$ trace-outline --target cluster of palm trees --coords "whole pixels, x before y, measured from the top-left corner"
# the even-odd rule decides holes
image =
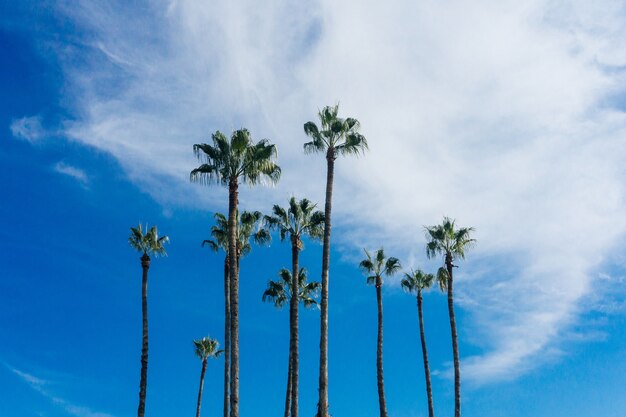
[[[220,350],[217,341],[208,337],[194,341],[197,356],[202,360],[202,365],[197,411],[199,417],[207,359],[224,355],[224,382],[223,417],[239,417],[239,271],[241,258],[251,251],[251,243],[264,244],[270,241],[272,231],[277,231],[281,241],[287,240],[291,245],[291,269],[281,268],[277,280],[270,280],[261,299],[280,307],[289,303],[289,353],[284,417],[298,417],[298,392],[299,366],[298,338],[299,304],[320,309],[320,350],[317,417],[329,417],[328,390],[328,321],[330,250],[332,201],[335,161],[339,156],[358,155],[368,150],[367,140],[359,132],[359,121],[353,118],[339,118],[337,104],[319,110],[319,126],[313,122],[304,123],[304,132],[312,140],[304,144],[305,153],[324,153],[327,165],[325,211],[316,210],[316,205],[305,198],[300,200],[292,197],[285,208],[274,204],[270,216],[257,212],[239,211],[239,185],[275,184],[281,176],[281,168],[276,164],[277,150],[266,138],[255,143],[247,129],[235,130],[229,138],[217,130],[212,136],[212,143],[194,144],[193,151],[203,163],[190,172],[190,181],[205,184],[218,184],[228,187],[228,216],[216,212],[210,239],[202,241],[202,245],[224,253],[224,303],[225,309],[224,350]],[[453,300],[453,260],[464,257],[466,248],[472,244],[471,228],[456,228],[453,220],[445,218],[441,225],[426,228],[428,238],[427,253],[429,257],[444,255],[444,264],[434,277],[419,270],[406,273],[401,285],[408,291],[416,292],[430,416],[434,414],[422,314],[422,290],[430,287],[436,278],[442,290],[447,290],[454,359],[455,387],[455,417],[460,417],[460,382],[458,348]],[[163,244],[169,240],[166,236],[159,237],[156,226],[144,233],[141,225],[131,229],[130,245],[142,253],[143,283],[142,300],[143,322],[143,336],[138,416],[143,417],[145,411],[148,353],[147,278],[151,255],[165,255]],[[387,416],[384,392],[383,363],[383,320],[382,295],[383,275],[392,275],[401,268],[398,258],[387,258],[380,248],[373,255],[366,251],[366,258],[359,265],[367,275],[367,282],[376,286],[378,311],[377,372],[380,416]],[[323,241],[321,282],[307,282],[306,269],[300,266],[299,259],[304,237]],[[321,294],[319,302],[315,298],[319,290]]]

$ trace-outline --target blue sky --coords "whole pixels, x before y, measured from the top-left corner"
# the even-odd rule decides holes
[[[357,117],[372,149],[364,158],[339,160],[336,179],[331,280],[330,402],[333,415],[376,416],[375,353],[375,293],[357,269],[361,248],[383,247],[407,266],[435,270],[439,260],[426,260],[422,226],[437,223],[444,214],[476,228],[477,246],[459,267],[457,293],[465,416],[623,416],[626,363],[625,211],[626,158],[624,100],[626,14],[621,2],[542,1],[463,4],[459,1],[366,3],[359,6],[325,1],[257,4],[253,2],[198,2],[183,0],[144,2],[130,6],[122,2],[23,2],[0,5],[0,153],[3,202],[0,206],[0,416],[126,417],[136,411],[141,337],[139,256],[126,243],[130,225],[153,223],[172,238],[167,257],[153,261],[149,280],[150,342],[148,413],[156,417],[193,413],[200,368],[190,341],[208,334],[222,339],[222,257],[199,247],[212,225],[212,212],[226,210],[225,190],[188,183],[188,172],[198,164],[191,151],[192,144],[208,140],[211,131],[248,127],[255,138],[268,137],[278,145],[283,177],[276,188],[242,189],[241,207],[265,211],[295,195],[323,203],[324,160],[302,154],[302,123],[314,119],[318,107],[341,101],[341,114]],[[286,376],[287,314],[261,302],[263,287],[289,259],[289,249],[275,239],[269,248],[256,248],[241,266],[241,415],[276,415],[282,408]],[[390,416],[426,416],[415,303],[391,278],[385,289],[385,377]],[[451,354],[445,297],[434,291],[426,296],[426,328],[434,376],[435,409],[439,416],[452,416]],[[306,311],[301,314],[301,413],[313,415],[316,400],[318,312]],[[220,413],[222,360],[210,364],[205,385],[204,416]],[[321,245],[309,241],[301,259],[314,279],[320,275]]]

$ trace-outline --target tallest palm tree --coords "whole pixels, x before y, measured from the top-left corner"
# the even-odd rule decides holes
[[[455,417],[460,417],[461,413],[460,392],[460,365],[453,297],[453,276],[454,260],[459,258],[464,259],[466,249],[470,247],[475,243],[475,239],[471,238],[472,228],[455,228],[455,221],[447,217],[444,217],[442,224],[425,228],[428,240],[427,247],[427,257],[432,258],[438,255],[443,255],[444,259],[444,267],[440,268],[438,275],[439,283],[442,289],[447,289],[448,306],[450,323],[453,352],[454,376],[455,398]]]
[[[352,118],[338,118],[338,105],[326,107],[319,112],[320,126],[310,121],[304,124],[304,131],[312,140],[304,144],[304,153],[325,153],[327,164],[327,176],[324,218],[325,222],[323,238],[323,252],[321,286],[322,284],[321,297],[320,353],[319,383],[319,395],[317,417],[328,417],[328,304],[329,282],[330,246],[332,199],[335,160],[337,156],[352,155],[357,155],[368,149],[366,138],[358,132],[360,125],[359,120]]]
[[[254,185],[265,182],[273,184],[279,180],[281,171],[275,161],[277,154],[276,147],[265,138],[254,144],[248,129],[241,129],[233,132],[229,140],[225,135],[218,131],[212,135],[212,144],[195,144],[193,148],[194,152],[199,159],[203,160],[203,164],[191,171],[190,178],[191,182],[216,183],[229,187],[228,235],[228,258],[230,285],[231,344],[230,349],[231,366],[230,385],[230,417],[239,417],[239,310],[238,306],[239,296],[239,271],[237,265],[237,226],[238,192],[240,181],[249,185]]]

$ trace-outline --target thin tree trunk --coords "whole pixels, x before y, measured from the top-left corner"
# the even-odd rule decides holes
[[[378,326],[377,349],[377,379],[380,413],[380,417],[387,417],[386,401],[385,397],[384,388],[383,361],[383,315],[382,292],[382,280],[380,276],[376,276],[376,290],[378,314]]]
[[[230,417],[239,417],[239,343],[238,290],[238,272],[236,255],[237,225],[236,217],[237,213],[238,197],[238,186],[237,179],[235,178],[230,180],[229,187],[229,217],[228,221],[229,239],[229,267],[230,279],[231,337],[231,357],[230,402]]]
[[[335,158],[334,149],[329,149],[326,156],[327,162],[327,174],[325,208],[325,221],[323,243],[323,255],[322,264],[320,316],[320,358],[319,381],[319,396],[317,417],[329,417],[328,412],[329,405],[328,402],[328,305],[329,283],[330,247],[331,223],[332,199],[332,194],[334,174],[334,166]]]
[[[291,366],[291,417],[298,417],[298,386],[299,370],[298,334],[299,328],[298,324],[299,288],[299,247],[298,249],[299,237],[292,237],[292,281],[291,288],[290,317],[291,341],[290,345],[292,365]]]
[[[148,315],[147,296],[148,272],[150,265],[150,257],[145,253],[141,258],[142,272],[142,319],[143,323],[141,363],[140,383],[138,417],[143,417],[145,413],[145,405],[147,386],[148,351]]]
[[[202,400],[202,396],[204,380],[207,364],[207,359],[202,360],[202,366],[200,379],[200,383],[198,395],[197,408],[196,417],[200,417],[201,404]]]
[[[434,410],[432,392],[430,373],[425,335],[423,318],[422,301],[422,297],[421,290],[418,290],[417,297],[417,303],[419,322],[420,334],[425,375],[426,386],[428,405],[429,417],[434,417]]]
[[[445,262],[448,274],[447,290],[448,300],[448,306],[450,322],[453,352],[454,374],[455,402],[455,417],[461,417],[460,382],[460,363],[458,345],[456,325],[453,298],[453,268],[452,257],[450,253],[447,253]]]
[[[230,284],[229,271],[228,256],[226,256],[224,262],[224,287],[225,317],[224,340],[224,354],[225,358],[224,367],[224,382],[223,405],[223,416],[228,417],[229,413],[229,395],[230,373],[230,348],[231,344],[230,329]]]
[[[292,356],[291,345],[289,348],[289,353],[288,374],[287,385],[285,405],[284,413],[284,417],[289,417],[291,409],[291,396],[292,398],[291,392],[292,384],[291,380],[292,372]],[[290,345],[291,343],[291,335],[290,337]]]

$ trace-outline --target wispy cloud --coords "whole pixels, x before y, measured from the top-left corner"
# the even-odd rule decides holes
[[[191,144],[208,139],[210,132],[248,126],[256,137],[269,137],[278,144],[284,177],[277,189],[262,192],[242,192],[242,204],[262,207],[295,191],[322,202],[324,159],[302,155],[302,122],[315,119],[316,108],[341,100],[341,114],[359,117],[372,150],[365,158],[337,161],[335,209],[343,247],[384,245],[419,263],[424,263],[422,225],[437,223],[445,213],[477,229],[478,246],[459,270],[459,303],[472,315],[462,339],[482,347],[484,353],[464,360],[465,373],[477,382],[518,375],[548,351],[558,352],[557,336],[581,314],[578,301],[593,290],[594,272],[626,232],[624,179],[626,123],[623,104],[626,57],[626,21],[623,3],[611,0],[593,2],[548,0],[463,2],[459,0],[368,2],[355,6],[332,1],[274,3],[181,0],[167,3],[156,1],[136,12],[125,7],[123,13],[87,0],[60,7],[87,35],[85,49],[59,48],[68,83],[68,97],[78,118],[65,126],[68,137],[116,155],[132,179],[162,202],[181,201],[181,189],[187,189],[187,204],[225,204],[213,192],[209,198],[188,184],[188,171],[198,163],[191,156]],[[153,187],[168,177],[170,186]],[[157,34],[143,27],[161,27]]]
[[[89,179],[85,171],[81,169],[67,164],[63,162],[57,162],[54,166],[54,170],[59,173],[70,177],[74,179],[80,183],[84,187],[88,186],[89,182]]]
[[[45,135],[45,131],[41,123],[41,118],[38,116],[31,116],[29,117],[22,117],[22,118],[13,120],[10,126],[10,129],[14,137],[20,139],[33,143],[40,141]]]
[[[77,405],[65,399],[51,393],[49,386],[52,385],[51,381],[46,380],[12,367],[6,363],[5,366],[33,389],[51,401],[55,405],[63,410],[68,414],[77,417],[115,417],[110,414],[95,411],[87,407]]]

